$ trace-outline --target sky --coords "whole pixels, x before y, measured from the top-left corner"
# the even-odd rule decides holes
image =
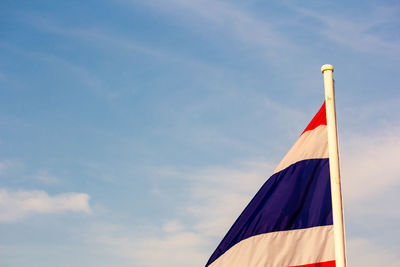
[[[320,107],[324,98],[323,81],[320,67],[324,64],[334,65],[348,260],[349,266],[400,266],[400,211],[400,166],[398,159],[400,144],[400,5],[398,1],[259,1],[177,0],[19,1],[3,0],[0,9],[0,265],[5,267],[124,266],[144,267],[173,266],[203,266],[239,214],[265,181]]]

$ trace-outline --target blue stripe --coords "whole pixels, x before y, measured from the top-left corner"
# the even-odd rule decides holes
[[[312,159],[300,161],[275,174],[268,179],[248,205],[233,225],[210,258],[206,266],[209,265],[233,246],[246,238],[260,234],[279,231],[300,229],[318,226],[333,225],[330,184],[329,163],[329,159]]]

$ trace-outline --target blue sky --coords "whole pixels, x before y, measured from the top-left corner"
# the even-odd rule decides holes
[[[251,1],[118,0],[114,1],[2,1],[0,12],[0,266],[203,266],[234,220],[298,137],[323,102],[323,84],[320,66],[327,63],[335,66],[337,112],[341,153],[349,266],[400,266],[400,240],[398,204],[400,200],[400,168],[398,162],[400,143],[400,97],[398,67],[400,63],[400,6],[397,1]]]

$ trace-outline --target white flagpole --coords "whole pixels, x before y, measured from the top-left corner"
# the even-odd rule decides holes
[[[336,267],[346,267],[345,244],[343,213],[342,198],[338,151],[337,130],[334,87],[333,74],[334,69],[332,65],[327,64],[320,67],[324,77],[325,97],[326,113],[327,119],[328,141],[329,155],[330,175],[332,202],[332,208],[334,231],[335,253]]]

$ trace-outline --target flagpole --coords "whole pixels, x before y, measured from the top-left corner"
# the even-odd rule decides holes
[[[332,202],[332,208],[334,231],[335,253],[336,267],[346,267],[345,244],[343,213],[342,198],[338,151],[337,130],[334,86],[333,73],[334,69],[332,65],[327,64],[320,67],[324,77],[325,96],[326,114],[327,118],[328,140],[329,155],[330,175]]]

